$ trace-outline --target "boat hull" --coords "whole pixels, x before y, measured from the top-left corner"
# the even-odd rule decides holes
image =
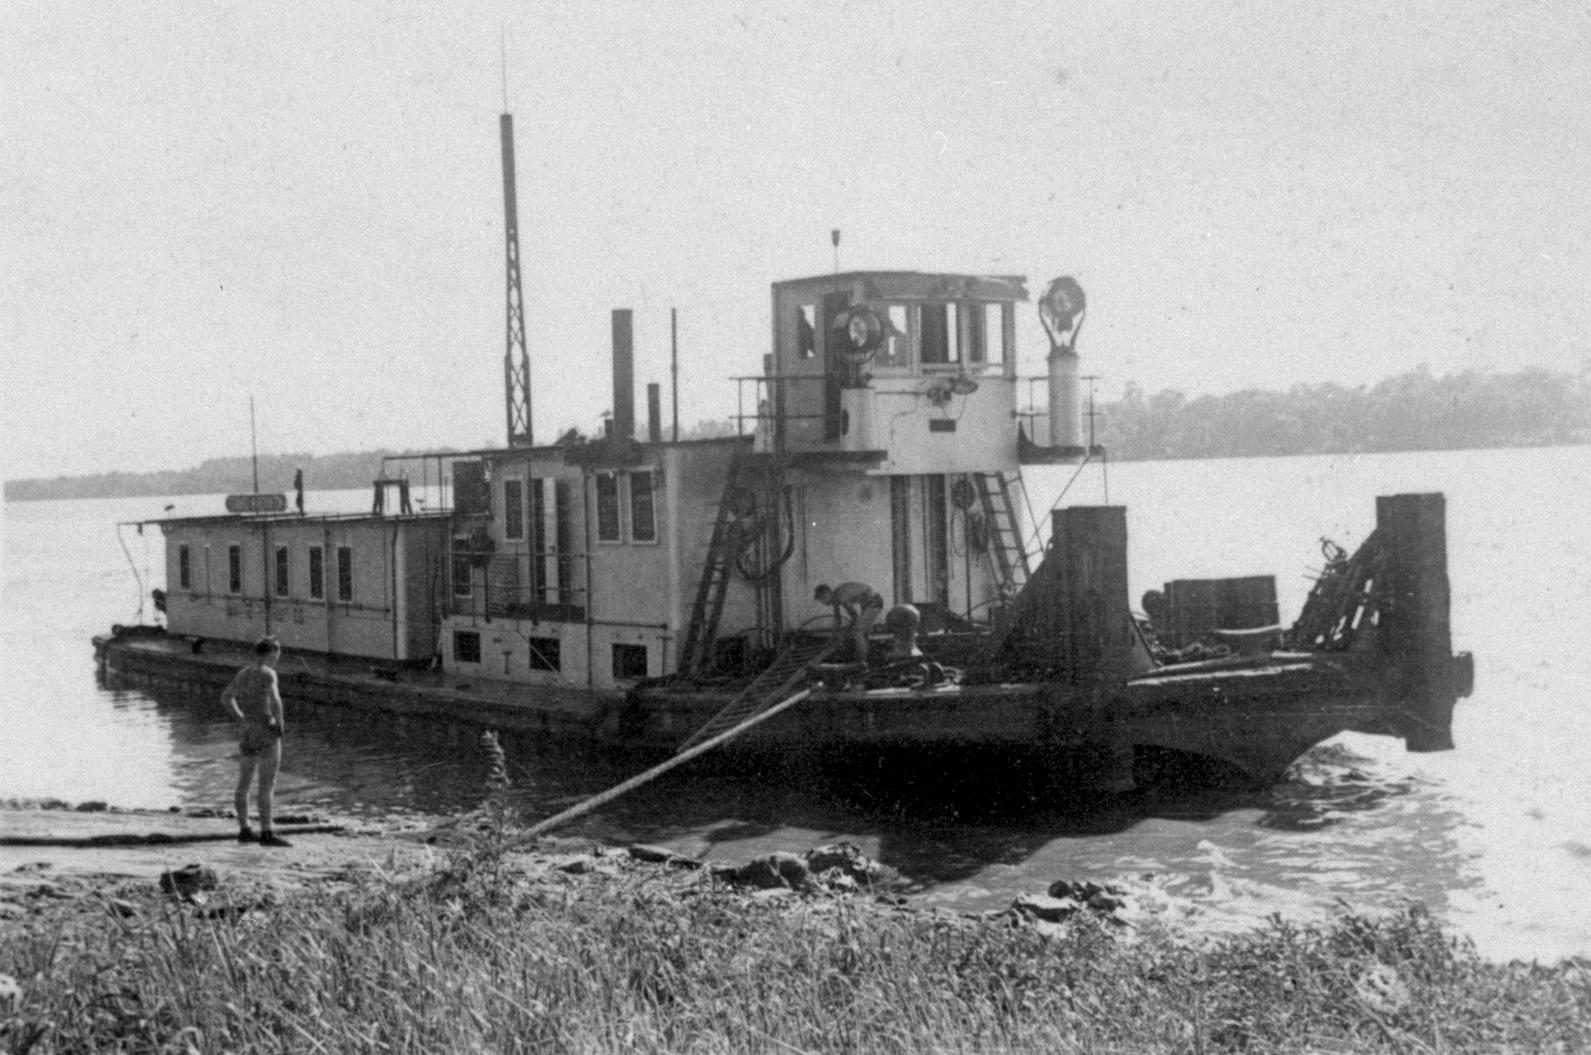
[[[1308,748],[1345,730],[1398,734],[1399,710],[1369,664],[1346,657],[1290,657],[1256,660],[1241,669],[1196,670],[1129,682],[1108,698],[1064,684],[1018,683],[852,692],[817,688],[808,699],[713,752],[714,764],[807,773],[820,769],[890,772],[1045,772],[1055,782],[1122,792],[1142,778],[1133,761],[1146,747],[1214,758],[1254,781],[1274,781]],[[468,682],[427,671],[289,655],[280,666],[281,689],[289,704],[345,709],[399,729],[427,729],[453,743],[492,729],[513,743],[611,748],[656,757],[670,755],[733,697],[729,690],[655,686],[623,694],[500,683]],[[155,632],[95,638],[96,655],[104,681],[112,687],[164,687],[192,693],[218,693],[248,656],[243,649],[209,644],[197,653],[188,640]]]

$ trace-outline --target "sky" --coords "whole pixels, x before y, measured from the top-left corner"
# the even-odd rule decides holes
[[[1054,275],[1075,275],[1091,305],[1078,350],[1108,400],[1129,384],[1201,394],[1319,382],[1364,385],[1426,364],[1433,372],[1585,369],[1591,357],[1591,9],[1568,3],[1025,2],[479,2],[10,4],[0,21],[0,330],[5,388],[0,473],[5,479],[178,468],[249,452],[251,397],[261,453],[474,447],[504,442],[504,243],[498,119],[506,98],[516,124],[520,234],[535,439],[547,442],[569,425],[593,432],[609,402],[609,311],[635,310],[638,385],[668,382],[669,310],[678,312],[683,424],[735,412],[734,376],[756,373],[769,344],[769,283],[832,270],[831,228],[842,230],[841,268],[1025,274],[1035,296]],[[1017,326],[1024,372],[1041,373],[1044,338],[1029,308]]]

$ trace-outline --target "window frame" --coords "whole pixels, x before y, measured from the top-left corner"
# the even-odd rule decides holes
[[[337,583],[337,599],[339,603],[352,603],[355,599],[353,566],[354,552],[352,545],[340,545],[336,547]]]
[[[279,544],[274,547],[274,562],[273,567],[274,593],[277,598],[287,598],[291,596],[291,555],[290,546],[286,544]]]
[[[922,301],[914,306],[913,350],[917,364],[925,373],[958,372],[963,368],[963,360],[966,349],[961,330],[963,319],[961,305],[954,301],[935,301]],[[927,338],[930,328],[926,321],[931,313],[942,317],[944,341],[942,352],[944,358],[929,359],[928,354]]]
[[[624,541],[623,502],[618,478],[619,474],[615,472],[603,472],[595,474],[593,483],[597,542],[603,544],[619,544]],[[611,487],[611,504],[605,508],[605,489]],[[611,508],[611,521],[608,513]]]
[[[310,600],[324,600],[326,595],[325,586],[325,561],[324,546],[317,545],[308,547],[308,586]]]
[[[502,490],[504,517],[504,541],[523,541],[525,537],[525,518],[524,481],[518,478],[504,478]]]
[[[184,590],[192,590],[192,579],[191,568],[192,564],[191,547],[188,543],[179,543],[177,550],[178,580],[178,588]]]
[[[561,638],[554,636],[527,636],[527,666],[530,671],[558,673],[562,673]]]
[[[453,657],[455,662],[479,664],[483,661],[482,636],[478,630],[456,629],[453,632]],[[465,650],[460,648],[461,643],[466,640],[473,641],[470,651],[474,653],[473,658],[467,658],[462,654]]]
[[[615,681],[641,680],[647,677],[650,666],[650,649],[645,643],[625,642],[612,642],[610,652],[612,676]],[[638,650],[641,660],[642,672],[638,674],[632,673],[621,673],[621,664],[620,657],[623,653],[633,660]]]
[[[912,316],[915,305],[905,300],[881,303],[876,309],[888,323],[889,332],[868,368],[891,374],[908,372],[915,363]]]
[[[232,595],[241,595],[243,591],[242,547],[240,543],[228,543],[228,593]]]
[[[650,470],[632,470],[624,474],[627,479],[625,495],[628,501],[628,516],[623,518],[630,528],[630,542],[640,544],[656,544],[659,540],[656,507],[656,494],[655,473]],[[641,523],[638,517],[640,506],[635,500],[638,493],[645,494],[646,534],[640,532]],[[636,480],[640,477],[647,479],[644,491],[637,491]]]
[[[818,334],[818,306],[816,301],[792,304],[794,333],[792,344],[792,363],[800,363],[820,361],[820,344]]]

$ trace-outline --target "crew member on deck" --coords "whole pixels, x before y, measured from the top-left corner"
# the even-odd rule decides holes
[[[884,599],[864,583],[846,582],[832,588],[826,584],[819,584],[814,593],[814,600],[833,608],[835,630],[848,630],[852,640],[853,660],[860,662],[867,662],[867,635],[870,628],[883,612]],[[842,625],[842,609],[847,618]]]

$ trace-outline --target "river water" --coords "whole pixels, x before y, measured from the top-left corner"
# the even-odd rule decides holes
[[[1571,448],[1123,464],[1083,470],[1065,502],[1127,505],[1132,596],[1171,578],[1276,574],[1284,622],[1297,617],[1324,534],[1351,548],[1373,527],[1376,494],[1440,490],[1447,494],[1454,647],[1476,653],[1476,692],[1456,709],[1454,753],[1407,755],[1397,741],[1347,734],[1309,753],[1286,782],[1262,791],[1195,791],[1074,816],[1057,809],[983,820],[728,777],[665,780],[617,801],[570,832],[615,841],[649,841],[721,860],[846,838],[910,878],[922,900],[968,909],[1004,906],[1017,892],[1042,892],[1053,880],[1119,877],[1166,918],[1209,931],[1249,925],[1273,912],[1302,920],[1350,907],[1376,911],[1418,899],[1493,958],[1591,956],[1591,665],[1581,647],[1591,640],[1591,527],[1577,504],[1591,494],[1591,449]],[[116,531],[116,521],[219,510],[219,499],[186,497],[15,503],[5,506],[0,651],[0,800],[104,801],[120,807],[228,806],[235,769],[234,731],[213,699],[98,688],[89,639],[115,623],[138,622],[140,595],[163,582],[160,532]],[[486,762],[470,745],[452,751],[306,707],[295,712],[279,795],[286,809],[360,818],[444,815],[480,801]],[[550,749],[510,760],[519,807],[536,818],[632,775],[633,762]],[[1053,467],[1028,474],[1035,499],[1052,499],[1074,472]],[[356,508],[363,494],[310,495],[311,509]]]

